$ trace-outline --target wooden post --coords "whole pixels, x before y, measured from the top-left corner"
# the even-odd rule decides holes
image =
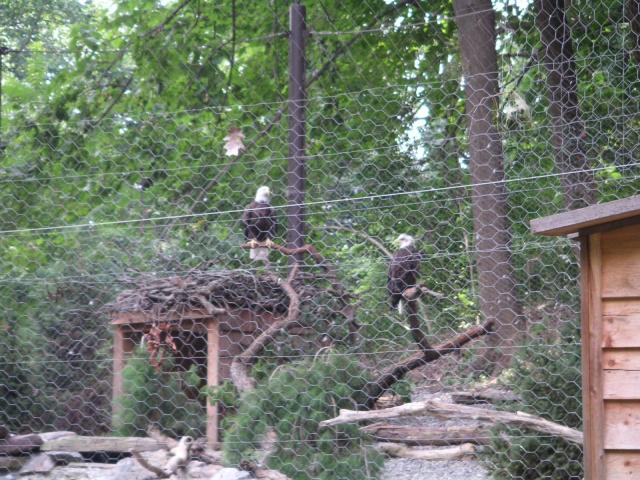
[[[289,122],[289,150],[287,188],[288,205],[287,212],[288,223],[287,234],[287,246],[291,248],[300,247],[304,244],[304,209],[306,176],[305,165],[305,120],[306,98],[305,62],[306,12],[305,7],[297,1],[290,5],[289,70],[288,118]],[[291,264],[302,261],[302,254],[291,258]]]
[[[112,400],[112,409],[113,417],[115,417],[118,412],[119,399],[122,395],[124,391],[123,382],[123,372],[125,361],[124,355],[125,351],[125,342],[124,327],[121,325],[114,325],[113,346],[113,377]]]
[[[213,318],[206,319],[207,335],[207,386],[209,387],[218,385],[219,357],[219,323],[217,319]],[[218,440],[218,404],[213,404],[207,399],[207,429],[206,427],[207,443],[213,448],[217,447]]]
[[[600,240],[599,233],[581,237],[581,266],[582,352],[583,410],[584,454],[585,478],[592,480],[599,480],[604,478],[604,458],[603,437],[604,419],[601,377],[602,373],[602,316],[601,293],[602,289],[601,278],[602,270]]]

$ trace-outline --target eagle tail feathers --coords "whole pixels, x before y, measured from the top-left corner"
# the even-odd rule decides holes
[[[250,259],[253,260],[259,260],[266,261],[268,260],[269,250],[268,248],[264,248],[258,247],[260,248],[254,248],[250,250]]]
[[[404,302],[403,300],[399,300],[397,305],[398,313],[401,315],[403,315],[404,311]]]

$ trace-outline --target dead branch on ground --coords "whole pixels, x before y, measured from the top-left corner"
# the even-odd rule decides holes
[[[326,427],[369,420],[396,418],[404,416],[431,414],[447,418],[467,418],[491,423],[531,429],[549,435],[560,437],[572,443],[583,444],[583,432],[524,412],[509,412],[454,404],[436,401],[424,401],[404,404],[400,406],[382,410],[357,411],[342,409],[337,417],[320,422],[320,427]]]
[[[409,459],[426,460],[450,460],[459,459],[474,454],[476,449],[475,445],[468,443],[447,448],[434,449],[412,448],[402,444],[394,443],[378,443],[375,448],[389,456]]]
[[[480,424],[472,426],[459,426],[437,427],[389,424],[381,422],[361,427],[360,431],[372,437],[379,442],[401,443],[413,446],[441,446],[454,445],[466,443],[487,444],[491,440],[490,424]]]

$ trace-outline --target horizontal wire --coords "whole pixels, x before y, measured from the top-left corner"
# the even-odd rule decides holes
[[[406,354],[407,358],[419,353],[424,353],[419,349],[398,346],[396,349],[390,350],[359,351],[345,352],[331,351],[329,356],[349,358],[397,354]],[[114,358],[107,357],[103,358],[83,359],[45,359],[33,361],[13,362],[2,362],[7,365],[44,364],[103,363],[112,363]],[[532,343],[516,345],[510,345],[510,348],[529,348],[534,349],[541,348],[574,347],[581,346],[580,342],[541,343],[535,342],[536,336],[531,336]],[[260,354],[260,359],[279,360],[284,360],[312,358],[318,358],[318,353],[293,352],[286,355]],[[490,351],[505,348],[500,346],[480,345],[469,343],[455,350],[462,350],[469,349]],[[191,355],[187,356],[170,354],[172,360],[206,360],[208,355]],[[148,360],[150,356],[140,356],[132,355],[125,358],[129,360]],[[238,355],[225,354],[218,354],[217,359],[232,359]],[[312,334],[302,335],[294,335],[281,331],[280,335],[296,337],[312,337]],[[448,334],[453,335],[458,335],[462,332],[450,328]],[[364,338],[365,342],[374,342],[379,339],[375,337]],[[446,339],[435,339],[433,335],[428,335],[428,340],[446,341]],[[127,333],[142,334],[141,329]],[[380,358],[380,362],[388,362],[387,358]],[[221,332],[219,337],[230,337]],[[482,324],[473,324],[465,329]],[[324,334],[321,332],[316,332],[319,337]],[[438,333],[442,333],[446,330],[442,328]],[[74,350],[73,343],[69,349]],[[241,345],[237,342],[230,345]],[[399,335],[394,338],[401,338]],[[336,341],[340,339],[330,339]],[[151,325],[150,321],[147,326]]]
[[[92,178],[103,176],[123,176],[137,174],[148,174],[177,171],[191,171],[209,168],[219,168],[236,164],[236,160],[222,163],[207,163],[199,165],[187,165],[178,167],[132,170],[125,170],[113,172],[98,172],[87,174],[80,174],[21,178],[14,176],[9,178],[6,174],[0,178],[0,183],[18,183],[41,182],[49,180],[64,180],[69,179]],[[361,149],[334,151],[305,155],[305,159],[321,158],[348,155],[355,153],[365,153],[397,149],[401,150],[408,147],[400,143],[395,143],[390,145]],[[540,125],[535,127],[503,130],[487,135],[500,137],[508,135],[542,131],[551,129],[551,125]],[[250,165],[283,161],[291,159],[289,155],[276,157],[248,159],[244,158],[252,153],[242,153],[242,165]],[[586,125],[612,119],[637,118],[639,114],[613,114],[592,119],[583,119],[580,123]],[[459,139],[458,135],[448,137],[436,137],[437,142],[444,143]],[[123,152],[115,152],[111,158],[120,158]],[[437,150],[440,145],[430,145],[428,150]],[[109,155],[102,155],[101,159],[108,159]],[[414,119],[415,123],[423,119]],[[314,171],[313,167],[308,170]]]
[[[439,187],[370,195],[366,195],[359,197],[345,197],[338,199],[307,202],[271,206],[275,211],[294,207],[325,206],[349,202],[357,202],[439,192],[460,189],[471,189],[483,186],[489,186],[504,185],[516,182],[538,180],[548,178],[557,178],[585,173],[592,173],[610,169],[609,166],[600,167],[562,172],[543,174],[528,177],[504,179],[504,180],[455,185],[444,187]],[[28,228],[23,228],[0,230],[0,235],[11,233],[26,233],[46,231],[54,231],[70,229],[80,229],[129,224],[153,222],[161,220],[171,220],[183,218],[195,218],[217,216],[234,213],[242,213],[244,209],[235,209],[177,215],[167,215],[155,217],[95,222],[67,225],[58,225]],[[640,162],[625,164],[626,168],[640,165]],[[500,197],[501,193],[496,193],[492,196]]]
[[[379,90],[385,90],[397,88],[412,88],[435,85],[440,87],[449,82],[461,83],[464,78],[465,83],[470,79],[477,77],[483,78],[490,75],[501,74],[504,70],[498,70],[469,75],[464,75],[461,71],[459,76],[455,78],[445,78],[434,80],[423,80],[410,83],[396,84],[372,87],[329,95],[310,96],[306,99],[307,103],[320,100],[336,99],[341,97],[358,95]],[[168,112],[145,112],[156,117],[212,111],[231,111],[264,106],[286,105],[292,100],[286,99],[275,101],[259,102],[244,104],[212,105],[204,107],[175,110]],[[564,63],[589,62],[601,58],[614,58],[621,57],[621,53],[616,54],[600,54],[572,59],[562,60],[555,62],[546,62],[541,59],[533,64],[533,66],[543,66],[550,65],[556,67]],[[31,123],[28,125],[40,126],[57,125],[61,122],[50,122],[46,123]],[[129,116],[140,111],[124,111],[113,114],[120,116]],[[80,119],[76,122],[90,122],[95,123],[97,119]],[[113,116],[101,119],[99,123],[115,120]],[[21,102],[21,106],[29,106],[29,102]],[[495,96],[500,96],[505,93],[501,91]],[[48,104],[44,102],[37,102],[38,105]],[[10,98],[5,98],[5,102],[11,102]],[[94,89],[99,92],[104,89]]]
[[[25,280],[24,277],[0,277],[0,283],[10,284],[17,283],[26,284],[59,283],[63,280],[75,280],[83,285],[120,284],[139,283],[129,279],[113,280],[79,281],[88,277],[97,277],[101,275],[112,277],[119,275],[126,275],[146,282],[167,280],[181,274],[186,274],[202,271],[195,268],[182,270],[159,270],[139,272],[91,273],[84,275],[58,276],[48,277],[34,277]],[[422,261],[437,259],[461,257],[479,253],[490,253],[500,251],[504,251],[513,253],[526,251],[534,249],[539,250],[556,251],[559,246],[542,244],[529,244],[520,248],[515,247],[483,250],[469,250],[436,254],[428,254],[420,256]],[[342,261],[332,262],[341,267],[362,265],[362,260],[355,261]],[[240,273],[262,272],[264,268],[258,267],[248,268],[244,267],[233,270]],[[389,260],[385,258],[378,257],[378,259],[367,258],[369,262],[373,264],[387,265]],[[282,265],[271,265],[270,269],[287,271],[289,267]],[[210,270],[214,273],[229,269]],[[432,285],[435,289],[440,285]],[[387,288],[381,285],[380,289]],[[563,246],[569,240],[565,240]],[[165,274],[169,276],[157,276]]]

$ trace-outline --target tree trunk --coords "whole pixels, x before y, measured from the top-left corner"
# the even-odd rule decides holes
[[[627,0],[625,7],[625,16],[630,25],[632,42],[632,54],[636,62],[640,65],[640,0]]]
[[[515,282],[511,259],[511,236],[507,211],[507,192],[504,180],[503,154],[500,136],[495,125],[499,96],[497,56],[496,50],[495,15],[490,0],[454,0],[454,6],[459,33],[461,54],[466,84],[466,111],[469,118],[469,137],[470,169],[473,186],[472,195],[476,257],[479,285],[479,304],[481,312],[485,319],[494,321],[495,332],[487,337],[488,348],[475,367],[491,370],[495,365],[507,365],[513,352],[508,347],[517,337],[521,308],[515,294]]]
[[[590,167],[585,150],[584,140],[586,136],[586,130],[581,118],[578,104],[577,79],[574,55],[570,29],[566,16],[564,0],[536,0],[536,23],[541,35],[542,51],[541,58],[547,71],[548,111],[551,118],[553,131],[552,140],[556,153],[555,163],[557,172],[562,174],[560,178],[565,198],[565,206],[567,210],[579,208],[595,203],[597,195],[596,185],[593,172],[587,171]]]

